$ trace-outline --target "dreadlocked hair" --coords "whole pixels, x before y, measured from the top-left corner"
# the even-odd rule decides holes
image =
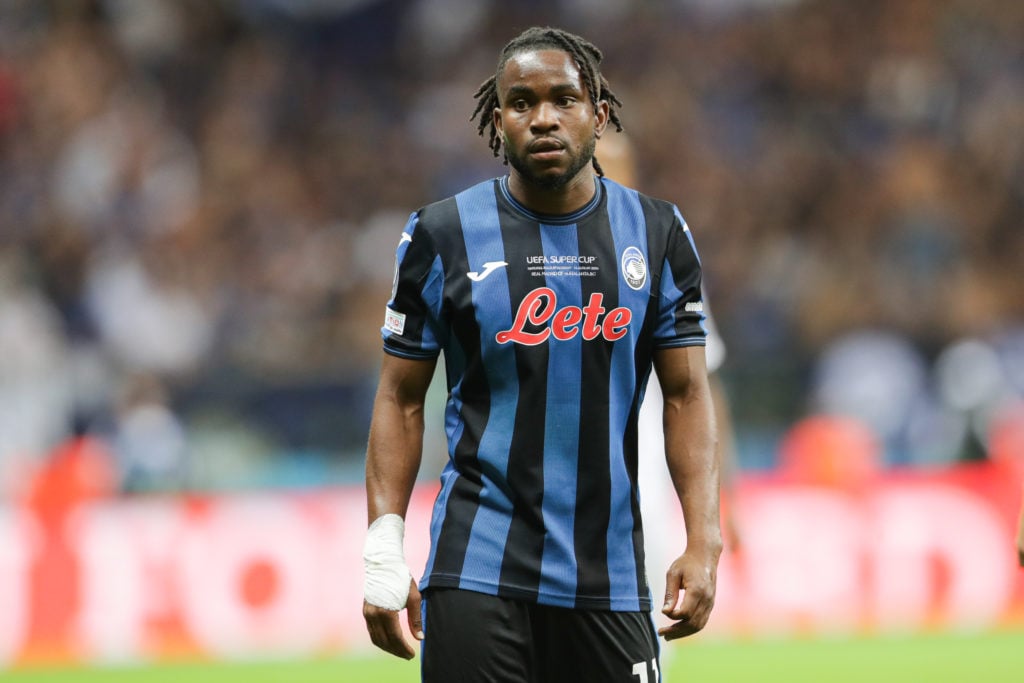
[[[489,146],[495,157],[500,156],[502,143],[490,112],[499,107],[497,82],[508,60],[515,54],[530,50],[549,49],[563,50],[573,58],[577,65],[592,104],[596,108],[599,101],[606,101],[609,106],[609,120],[620,133],[623,129],[616,109],[623,104],[611,90],[607,81],[598,68],[604,56],[597,47],[580,36],[553,27],[531,27],[507,43],[502,50],[495,75],[483,82],[474,95],[477,104],[470,118],[471,121],[479,116],[478,133],[481,137],[488,133]],[[595,156],[591,162],[598,176],[605,175]]]

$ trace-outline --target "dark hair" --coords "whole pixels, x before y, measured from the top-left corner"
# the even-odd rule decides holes
[[[596,108],[599,101],[606,101],[609,106],[609,119],[619,132],[623,130],[616,108],[623,104],[610,89],[607,81],[601,73],[599,67],[603,54],[597,47],[580,36],[553,27],[531,27],[507,43],[502,50],[495,75],[483,82],[474,96],[478,103],[469,120],[479,117],[478,132],[482,137],[489,127],[489,145],[495,156],[500,156],[501,140],[490,112],[499,106],[497,82],[509,58],[520,52],[542,49],[554,49],[566,51],[577,64],[591,101]],[[595,156],[591,162],[598,175],[604,174]]]

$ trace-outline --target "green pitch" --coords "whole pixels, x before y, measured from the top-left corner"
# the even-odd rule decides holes
[[[865,683],[924,681],[931,683],[1006,683],[1024,680],[1024,631],[969,635],[930,635],[848,640],[717,641],[700,638],[669,647],[664,683],[683,681],[756,681],[760,683]],[[154,667],[60,670],[16,670],[0,674],[5,683],[230,683],[406,683],[418,681],[418,660],[408,662],[386,657],[371,657],[294,662],[235,664],[179,664]]]

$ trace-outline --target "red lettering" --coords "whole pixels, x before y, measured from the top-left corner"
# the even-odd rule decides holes
[[[612,310],[605,320],[603,327],[603,334],[608,341],[615,341],[626,335],[631,316],[629,309],[620,307]]]
[[[590,299],[586,307],[583,308],[584,319],[583,326],[583,338],[588,341],[592,340],[601,334],[601,326],[598,319],[606,311],[602,305],[603,299],[603,294],[595,292],[591,294]]]
[[[546,328],[538,333],[525,332],[524,328],[527,322],[536,325],[545,324],[554,314],[557,298],[555,292],[549,288],[539,288],[530,292],[522,301],[517,312],[515,320],[511,329],[497,333],[495,338],[500,345],[511,341],[527,345],[536,345],[545,342],[550,333],[550,329]]]
[[[563,341],[568,340],[575,336],[578,330],[575,328],[583,318],[583,311],[579,307],[573,306],[567,306],[556,313],[552,322],[552,333],[555,338]]]
[[[521,302],[511,328],[497,333],[494,337],[499,344],[514,342],[531,346],[543,343],[552,335],[559,341],[569,341],[582,331],[583,339],[589,341],[602,336],[608,341],[616,341],[626,335],[632,315],[628,308],[618,307],[609,312],[601,323],[606,311],[603,305],[603,293],[593,292],[586,307],[568,306],[557,309],[557,294],[551,288],[543,287],[532,290]],[[550,324],[538,332],[526,332],[526,325],[540,326]]]

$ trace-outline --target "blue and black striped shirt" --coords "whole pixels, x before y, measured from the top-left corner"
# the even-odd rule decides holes
[[[546,216],[531,212],[511,197],[505,177],[484,182],[412,214],[398,247],[394,288],[382,330],[386,352],[410,359],[431,359],[444,351],[449,393],[445,416],[449,455],[431,520],[431,549],[420,588],[455,587],[556,606],[623,611],[650,610],[637,489],[637,417],[656,349],[705,344],[699,261],[690,232],[675,206],[601,178],[593,200],[572,215]]]

